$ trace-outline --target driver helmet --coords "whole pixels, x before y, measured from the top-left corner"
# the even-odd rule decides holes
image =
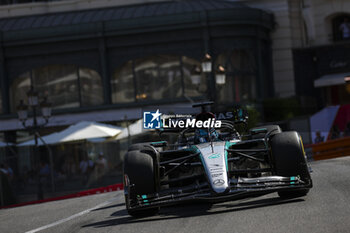
[[[204,129],[196,129],[195,134],[195,142],[198,143],[202,143],[209,142],[211,137],[213,141],[214,140],[218,139],[219,135],[218,134],[214,128],[209,128],[211,129],[202,128]],[[201,120],[201,121],[205,121],[209,119],[215,119],[215,115],[213,113],[207,112],[202,112],[196,116],[196,121]]]

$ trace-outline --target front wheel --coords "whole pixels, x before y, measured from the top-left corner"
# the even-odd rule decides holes
[[[277,192],[281,198],[292,198],[304,196],[308,193],[312,185],[312,182],[307,163],[303,146],[302,141],[298,133],[294,131],[289,132],[284,132],[274,135],[270,141],[272,157],[273,158],[276,175],[288,177],[295,176],[299,176],[301,180],[307,183],[310,183],[310,188],[308,188],[297,190],[283,191]]]
[[[124,161],[124,187],[133,186],[129,188],[129,193],[125,195],[125,200],[127,209],[129,214],[136,217],[153,215],[158,213],[159,209],[158,207],[154,208],[138,210],[134,210],[129,208],[129,204],[137,199],[137,196],[140,196],[154,193],[156,192],[154,168],[153,163],[153,159],[150,155],[137,150],[133,151],[129,151],[125,156]],[[128,184],[126,185],[126,181],[126,176]]]

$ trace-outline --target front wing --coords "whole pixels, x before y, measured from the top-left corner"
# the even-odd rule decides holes
[[[199,184],[173,189],[164,190],[158,193],[143,195],[139,195],[134,199],[127,198],[127,207],[129,210],[138,209],[144,209],[177,204],[190,201],[224,202],[223,201],[235,200],[247,197],[258,196],[280,191],[287,191],[307,189],[312,188],[312,183],[311,179],[307,181],[303,181],[298,177],[294,176],[290,177],[274,176],[268,176],[266,177],[230,179],[230,187],[223,193],[218,194],[212,191],[206,182]],[[133,186],[131,185],[124,188],[125,194],[126,195],[130,194],[130,189]]]

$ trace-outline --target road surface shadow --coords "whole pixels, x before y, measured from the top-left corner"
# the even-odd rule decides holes
[[[111,217],[115,217],[117,218],[97,222],[81,226],[82,228],[91,227],[97,228],[106,227],[117,225],[129,224],[147,222],[151,222],[182,218],[213,215],[220,214],[228,212],[237,212],[257,208],[261,208],[269,206],[286,204],[293,203],[302,202],[305,200],[300,198],[294,199],[283,199],[276,197],[268,198],[256,200],[237,203],[238,202],[233,203],[231,202],[215,204],[213,205],[206,203],[186,204],[168,207],[164,207],[160,210],[159,214],[154,216],[141,218],[135,218],[128,215],[127,210],[123,208],[111,214]]]
[[[106,209],[118,207],[123,206],[125,206],[125,203],[120,203],[118,204],[112,205],[104,207],[102,207],[97,209],[91,210],[94,211],[105,210]]]

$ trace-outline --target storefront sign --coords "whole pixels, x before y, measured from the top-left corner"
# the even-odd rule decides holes
[[[334,60],[332,60],[329,64],[329,68],[333,69],[347,67],[349,65],[350,61]]]

